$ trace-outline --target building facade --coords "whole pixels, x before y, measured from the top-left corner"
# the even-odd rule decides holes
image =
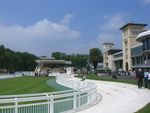
[[[114,48],[114,44],[112,43],[103,43],[103,66],[106,67],[110,67],[107,65],[111,65],[109,63],[109,59],[108,56],[109,58],[108,51]]]
[[[57,60],[52,58],[48,58],[44,57],[46,58],[40,58],[37,60],[34,61],[38,64],[37,65],[35,69],[35,73],[65,73],[66,72],[66,68],[72,65],[72,62],[70,61],[61,60]]]
[[[132,48],[139,45],[140,43],[136,41],[136,38],[138,34],[146,30],[145,29],[146,24],[137,24],[129,23],[125,25],[121,28],[119,29],[122,31],[122,35],[123,51],[123,69],[126,70],[131,70],[132,64],[131,49]]]
[[[149,68],[150,62],[150,50],[149,52],[150,46],[150,32],[145,29],[145,26],[147,26],[147,24],[129,23],[127,23],[127,24],[120,28],[120,29],[122,32],[122,51],[110,52],[110,51],[114,50],[112,51],[116,50],[111,48],[109,50],[105,51],[105,48],[103,53],[104,57],[104,60],[103,65],[110,68],[113,71],[115,71],[119,69],[127,70],[131,70],[134,68]],[[103,47],[105,44],[104,42],[104,44]],[[105,57],[106,56],[108,57]]]

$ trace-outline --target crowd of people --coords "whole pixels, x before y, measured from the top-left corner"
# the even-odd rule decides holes
[[[137,69],[139,70],[135,71],[137,82],[138,87],[140,90],[143,86],[143,84],[145,88],[149,88],[150,90],[150,70],[148,71],[147,69],[143,70],[141,69]],[[144,85],[143,83],[144,80]]]
[[[137,81],[138,88],[141,89],[144,85],[145,88],[149,88],[150,90],[150,69],[148,72],[148,69],[141,69],[133,70],[125,71],[121,69],[120,69],[117,74],[121,76],[123,75],[128,76],[135,77]]]

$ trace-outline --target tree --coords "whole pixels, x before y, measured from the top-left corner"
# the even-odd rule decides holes
[[[9,72],[16,71],[29,71],[34,70],[36,65],[35,60],[38,58],[34,55],[26,52],[20,53],[22,52],[16,52],[6,48],[2,45],[0,45],[0,69],[5,69]]]
[[[93,64],[94,68],[94,70],[96,70],[98,62],[100,62],[102,59],[102,55],[101,51],[97,48],[92,48],[91,50],[90,48],[89,57],[89,61]]]
[[[78,54],[72,54],[71,56],[70,54],[70,59],[67,60],[73,61],[72,62],[72,66],[76,67],[77,68],[81,68],[86,67],[88,59],[88,55]]]
[[[57,52],[53,52],[52,55],[52,57],[56,59],[57,60],[64,60],[66,58],[66,54],[65,53]]]
[[[58,52],[53,52],[52,54],[52,58],[53,57],[58,60],[65,60],[72,61],[72,66],[76,67],[77,68],[82,68],[86,66],[87,64],[88,59],[88,55],[80,54],[74,54],[68,55],[64,53]]]

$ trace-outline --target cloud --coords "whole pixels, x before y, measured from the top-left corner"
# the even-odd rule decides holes
[[[80,53],[89,53],[89,49],[93,48],[97,47],[95,48],[100,48],[102,51],[102,47],[103,43],[108,42],[110,42],[116,44],[116,48],[121,48],[122,46],[121,39],[122,41],[120,30],[119,32],[119,28],[123,25],[125,24],[123,15],[119,14],[115,14],[111,15],[104,15],[104,22],[98,26],[99,31],[97,37],[93,38],[91,38],[93,39],[87,42],[78,43],[76,46],[72,47],[69,48],[68,51]]]
[[[71,14],[67,14],[67,16],[66,14],[64,18],[61,22],[61,24],[69,25],[71,21],[71,20],[73,17],[73,15]]]
[[[115,35],[112,33],[109,34],[105,33],[100,33],[97,38],[97,40],[101,42],[102,43],[109,42],[112,41],[110,42],[115,42],[115,37],[114,39]]]
[[[150,4],[150,0],[141,0],[145,3],[143,4]]]
[[[97,37],[97,39],[101,45],[102,47],[102,44],[108,42],[115,43],[117,47],[121,48],[121,34],[119,33],[119,29],[125,22],[122,14],[116,14],[112,15],[104,15],[104,22],[105,20],[104,24],[100,25],[99,27],[100,31]]]
[[[1,24],[0,25],[0,42],[8,47],[12,48],[16,50],[24,50],[28,51],[28,50],[32,52],[32,47],[44,49],[46,43],[48,46],[48,41],[51,45],[53,41],[54,42],[57,42],[69,40],[73,40],[79,37],[80,37],[81,33],[79,31],[73,30],[66,24],[69,24],[72,17],[71,15],[67,15],[59,22],[53,22],[47,19],[44,19],[39,21],[32,25],[25,27],[21,25],[15,25],[5,26]],[[50,46],[49,47],[50,49]]]
[[[76,46],[75,46],[68,48],[68,53],[75,53],[88,54],[90,49],[92,48],[96,48],[94,47],[99,48],[100,45],[99,44],[97,40],[95,40],[90,42],[84,43],[86,42],[82,43],[77,43]]]
[[[107,32],[111,31],[115,31],[119,29],[123,23],[124,23],[123,18],[121,14],[116,14],[111,16],[105,15],[104,14],[104,18],[106,22],[102,25],[99,27],[101,31],[106,31]]]
[[[52,22],[46,19],[39,21],[33,25],[27,26],[29,27],[24,27],[19,25],[7,26],[9,27],[3,26],[1,24],[0,29],[0,36],[3,37],[5,38],[3,39],[9,39],[11,38],[16,39],[20,39],[18,38],[22,39],[26,38],[27,39],[33,38],[34,39],[46,38],[55,39],[63,39],[61,38],[65,39],[76,38],[80,36],[80,32],[72,30],[66,25]]]

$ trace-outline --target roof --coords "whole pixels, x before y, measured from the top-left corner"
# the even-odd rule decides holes
[[[110,49],[112,50],[108,50],[108,54],[110,55],[123,51],[120,49]]]
[[[40,60],[35,60],[36,63],[41,64],[41,63],[44,64],[64,64],[71,65],[73,63],[71,61],[59,60],[45,59],[38,59]]]
[[[140,64],[132,66],[132,68],[150,68],[150,64]]]
[[[46,59],[53,60],[56,58],[52,57],[42,56],[37,57],[40,59],[44,59],[42,60]]]
[[[123,60],[123,51],[121,51],[113,54],[114,58],[113,61]]]
[[[114,43],[103,43],[103,45],[114,45]]]
[[[123,53],[122,49],[121,51],[113,54],[114,55],[123,54]]]
[[[150,30],[143,32],[139,34],[136,38],[136,41],[141,42],[147,38],[150,38]]]
[[[128,23],[126,24],[119,29],[122,30],[126,27],[130,25],[134,25],[141,26],[147,26],[147,24],[134,23]]]

